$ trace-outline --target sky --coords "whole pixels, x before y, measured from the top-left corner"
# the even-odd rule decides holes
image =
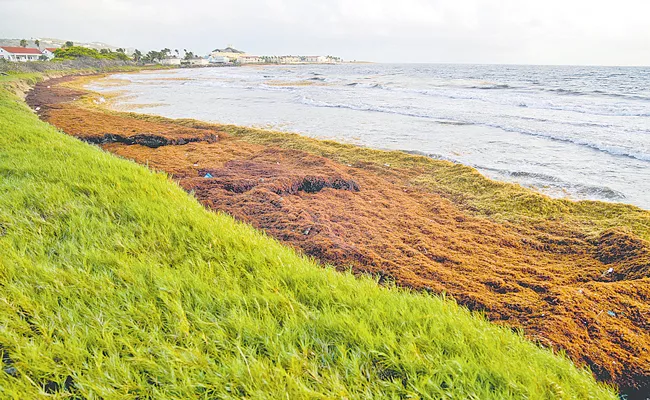
[[[620,65],[650,65],[650,0],[182,0],[0,0],[0,38],[28,38],[51,37],[82,42],[99,41],[122,47],[137,48],[143,50],[167,48],[189,50],[200,55],[230,44],[251,54],[262,55],[336,55],[348,60],[403,63],[409,62],[456,63]]]

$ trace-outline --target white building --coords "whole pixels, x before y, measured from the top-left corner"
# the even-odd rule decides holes
[[[56,48],[45,48],[42,52],[43,55],[47,56],[50,60],[54,58],[55,56],[54,52],[58,49]]]
[[[200,57],[194,57],[187,60],[183,60],[183,63],[191,65],[198,66],[208,65],[209,63],[208,59]]]
[[[176,65],[180,66],[181,64],[181,59],[177,57],[167,57],[161,60],[160,59],[160,64],[167,65]]]
[[[251,55],[241,55],[238,59],[238,61],[242,64],[258,64],[262,62],[262,60],[260,57]]]
[[[211,63],[224,64],[229,62],[230,61],[228,57],[220,55],[212,55],[208,58],[208,62]]]
[[[283,56],[279,58],[279,63],[282,64],[291,64],[300,63],[300,57],[292,56]]]
[[[304,58],[306,63],[325,63],[328,61],[326,57],[322,56],[305,56]]]
[[[35,48],[17,47],[6,47],[0,47],[0,59],[5,59],[11,61],[27,62],[28,61],[37,61],[43,55],[40,50]]]
[[[227,48],[223,49],[216,49],[210,53],[210,58],[225,57],[228,61],[226,62],[233,62],[237,60],[241,56],[245,54],[244,52],[233,48],[232,46],[228,46]]]

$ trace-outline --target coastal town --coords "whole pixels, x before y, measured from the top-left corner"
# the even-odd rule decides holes
[[[50,61],[60,59],[79,58],[84,57],[113,59],[125,61],[133,61],[145,64],[157,64],[175,66],[216,66],[256,64],[260,65],[271,64],[335,64],[344,62],[340,57],[316,55],[255,55],[236,49],[231,45],[222,49],[217,48],[205,55],[199,55],[185,49],[175,49],[165,48],[159,51],[152,50],[145,53],[137,49],[116,48],[103,44],[76,44],[70,41],[60,43],[50,40],[30,39],[32,40],[20,39],[18,45],[4,45],[8,40],[0,40],[0,60],[20,62]],[[42,46],[44,42],[47,46]]]

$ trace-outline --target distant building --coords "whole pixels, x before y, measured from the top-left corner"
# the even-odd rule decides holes
[[[305,56],[304,59],[305,62],[310,63],[325,63],[328,61],[327,57],[321,56]]]
[[[54,58],[55,56],[54,52],[58,49],[56,48],[45,48],[42,52],[43,55],[47,56],[50,60]]]
[[[215,53],[212,53],[208,59],[208,62],[211,63],[223,64],[231,62],[229,61],[231,60],[227,57],[219,55],[211,55]]]
[[[0,59],[5,59],[11,61],[22,62],[33,61],[37,61],[43,54],[41,51],[35,48],[17,47],[10,47],[6,46],[4,47],[0,47]]]
[[[167,65],[181,65],[181,59],[177,57],[173,56],[174,57],[167,57],[161,60],[160,59],[160,64]]]
[[[239,63],[244,64],[257,64],[262,63],[262,59],[258,56],[248,55],[240,55],[238,59]]]
[[[216,49],[210,53],[210,57],[214,59],[218,57],[225,57],[228,61],[232,62],[237,60],[241,56],[245,54],[245,52],[236,49],[231,46],[229,46],[223,49]]]
[[[300,63],[301,61],[300,57],[292,56],[282,56],[280,57],[279,58],[279,63],[282,64],[291,64]]]
[[[183,63],[186,64],[198,66],[204,65],[208,65],[209,63],[208,59],[200,57],[194,57],[187,60],[183,60]]]

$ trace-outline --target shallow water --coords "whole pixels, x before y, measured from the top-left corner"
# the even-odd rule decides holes
[[[650,68],[594,67],[357,64],[345,65],[283,66],[193,69],[112,75],[123,80],[119,85],[93,85],[91,89],[101,91],[125,91],[118,103],[127,106],[139,105],[138,112],[161,115],[174,118],[188,118],[289,131],[382,149],[399,149],[451,160],[475,167],[487,176],[528,186],[557,197],[625,202],[650,209]]]

